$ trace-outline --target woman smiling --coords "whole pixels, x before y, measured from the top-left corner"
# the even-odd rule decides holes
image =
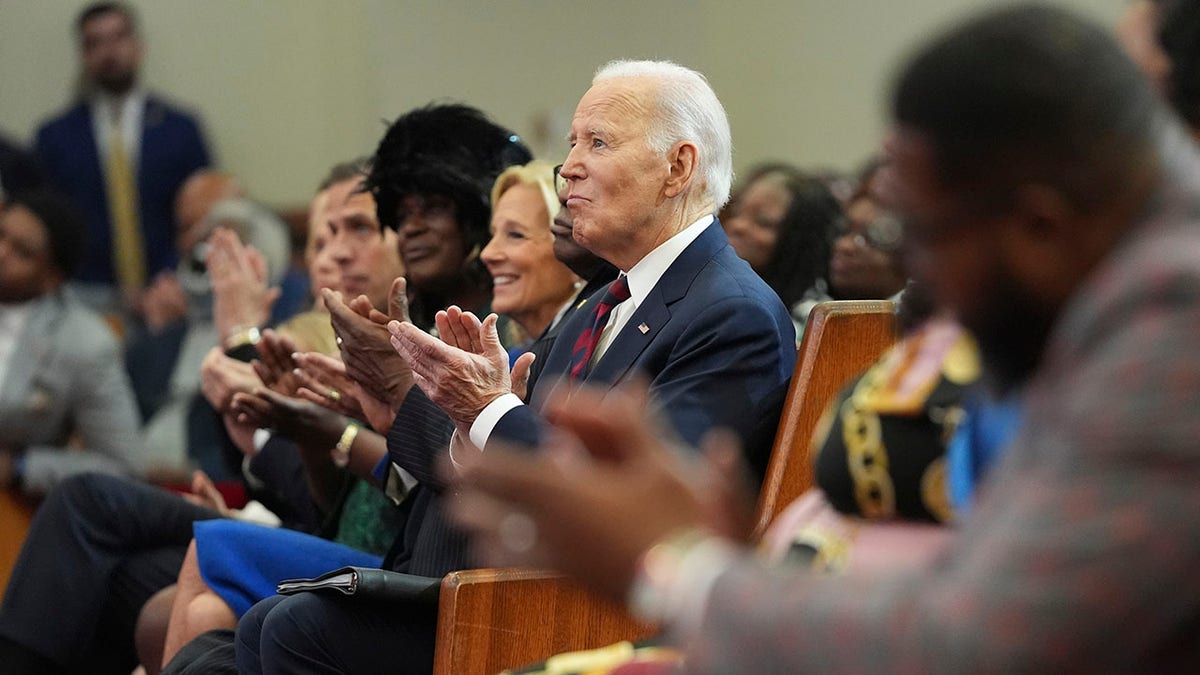
[[[491,239],[480,255],[493,279],[492,309],[511,318],[531,338],[537,337],[555,321],[582,281],[554,257],[554,239],[550,229],[551,218],[559,205],[553,186],[553,171],[550,163],[534,161],[522,166],[510,167],[498,177],[492,191]]]

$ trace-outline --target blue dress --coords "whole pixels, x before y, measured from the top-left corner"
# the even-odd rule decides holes
[[[273,595],[279,581],[292,578],[310,578],[347,565],[379,567],[383,558],[347,546],[296,531],[225,519],[195,522],[194,530],[199,568],[204,582],[225,601],[239,618],[255,603]]]

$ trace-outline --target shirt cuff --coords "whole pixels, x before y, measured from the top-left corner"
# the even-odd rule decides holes
[[[469,436],[471,443],[481,450],[485,448],[486,444],[496,425],[503,416],[514,408],[524,404],[519,397],[511,393],[506,393],[495,399],[483,409],[472,424],[470,429]]]
[[[253,433],[252,438],[252,442],[255,454],[260,453],[267,442],[268,442],[272,434],[270,430],[262,428],[257,428]]]
[[[738,559],[738,549],[726,540],[695,529],[671,536],[652,547],[643,555],[629,595],[629,606],[634,616],[646,622],[669,626],[678,638],[686,640],[697,633],[703,624],[705,610],[715,582]]]

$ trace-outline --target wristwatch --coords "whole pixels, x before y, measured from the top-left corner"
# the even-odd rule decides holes
[[[354,441],[360,428],[354,423],[348,423],[335,446],[331,451],[331,459],[335,466],[342,468],[346,467],[349,463],[350,459],[350,451]]]

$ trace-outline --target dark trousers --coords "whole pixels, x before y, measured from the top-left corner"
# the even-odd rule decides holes
[[[192,534],[192,522],[219,517],[216,512],[194,505],[166,491],[129,480],[88,473],[65,480],[51,492],[35,516],[0,607],[0,663],[16,663],[4,660],[6,651],[26,649],[72,672],[127,674],[137,664],[132,634],[140,608],[153,593],[175,582]],[[1,666],[5,673],[18,672]]]
[[[275,596],[257,604],[239,621],[235,642],[237,672],[257,675],[289,673],[422,674],[431,672],[436,634],[436,607],[406,603],[387,603],[316,593],[302,593],[291,596]]]

